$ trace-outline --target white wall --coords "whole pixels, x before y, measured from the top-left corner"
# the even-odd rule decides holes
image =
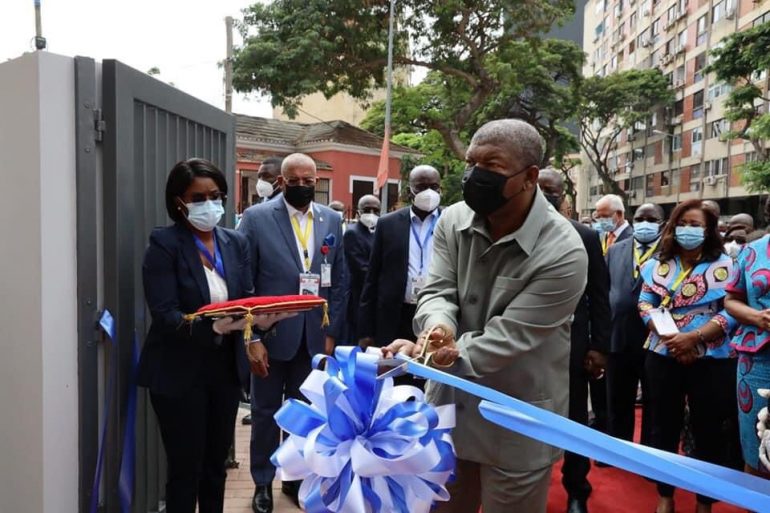
[[[45,53],[35,53],[0,64],[0,189],[3,193],[0,203],[0,355],[0,513],[23,512],[77,512],[78,447],[77,423],[76,229],[75,208],[74,63],[72,59]]]

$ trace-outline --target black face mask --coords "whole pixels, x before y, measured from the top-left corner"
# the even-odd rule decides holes
[[[547,201],[555,208],[557,212],[560,212],[560,210],[562,202],[562,196],[560,195],[548,194],[543,193]]]
[[[297,209],[305,208],[313,200],[315,192],[315,186],[306,186],[298,185],[296,186],[286,186],[284,190],[284,196],[290,205]]]
[[[511,176],[504,176],[498,173],[476,166],[466,170],[462,182],[463,197],[466,204],[480,216],[485,217],[493,213],[506,204],[511,198],[504,197],[503,190],[508,180],[516,176],[522,172],[526,171],[526,168]]]

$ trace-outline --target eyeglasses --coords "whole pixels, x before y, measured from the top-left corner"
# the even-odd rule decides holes
[[[433,184],[429,185],[425,184],[420,184],[416,186],[410,186],[411,191],[415,195],[419,193],[429,189],[433,190],[437,192],[441,189],[439,184]]]
[[[220,192],[213,192],[208,194],[204,193],[194,193],[190,195],[190,199],[189,203],[200,203],[204,202],[208,200],[213,201],[220,200],[224,202],[228,196],[224,193]]]
[[[316,184],[316,178],[312,177],[301,178],[293,178],[284,180],[285,184],[290,187],[298,186],[302,185],[303,186],[312,186]]]

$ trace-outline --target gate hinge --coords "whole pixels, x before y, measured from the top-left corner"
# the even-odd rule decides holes
[[[103,117],[103,110],[98,108],[94,110],[94,118],[95,142],[101,142],[103,141],[106,124]]]

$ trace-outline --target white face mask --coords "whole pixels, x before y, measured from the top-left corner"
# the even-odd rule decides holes
[[[724,244],[724,250],[727,255],[734,259],[737,257],[742,247],[740,244],[735,241],[731,241]]]
[[[378,221],[379,216],[373,213],[364,213],[360,214],[359,221],[366,227],[370,229],[374,228]]]
[[[221,199],[195,203],[189,203],[185,204],[188,211],[187,218],[191,225],[195,228],[204,232],[208,232],[212,231],[219,221],[224,213]]]
[[[432,189],[427,189],[417,194],[416,194],[413,201],[413,205],[424,212],[432,212],[439,206],[441,197],[440,194]]]
[[[256,190],[257,194],[260,198],[268,198],[273,194],[274,190],[273,184],[262,179],[258,179],[256,186]]]

